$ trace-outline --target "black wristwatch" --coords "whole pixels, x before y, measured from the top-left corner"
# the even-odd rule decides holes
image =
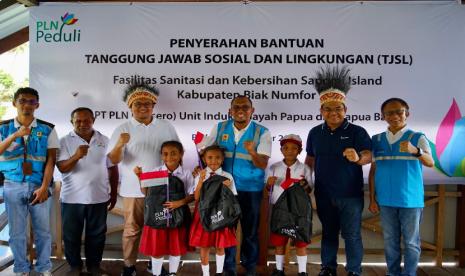
[[[417,153],[415,154],[411,154],[414,156],[418,158],[422,156],[424,152],[420,147],[417,147]]]

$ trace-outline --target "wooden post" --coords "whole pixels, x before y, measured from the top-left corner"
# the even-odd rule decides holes
[[[289,265],[290,260],[291,256],[291,239],[289,239],[285,247],[284,263],[286,266]]]
[[[58,260],[62,260],[63,258],[63,253],[62,232],[62,222],[61,211],[61,207],[59,199],[61,188],[61,182],[55,182],[55,187],[53,195],[53,201],[56,213],[56,241],[55,239],[56,246],[56,250],[55,254]]]
[[[436,210],[436,231],[435,235],[436,245],[436,266],[442,267],[443,259],[444,234],[444,224],[445,202],[445,185],[441,183],[438,187],[438,204]]]
[[[30,216],[28,216],[28,221],[29,225],[28,228],[29,234],[29,238],[27,244],[27,250],[29,253],[29,259],[30,263],[32,263],[36,256],[34,248],[34,236],[32,226],[32,221]]]
[[[465,268],[465,185],[457,185],[457,192],[461,192],[461,196],[457,198],[457,205],[456,210],[457,208],[456,223],[456,248],[459,252],[458,261],[459,267]]]
[[[258,267],[261,273],[267,274],[267,267],[268,251],[269,229],[269,211],[270,211],[268,190],[264,188],[262,202],[260,208],[259,236],[259,252]]]
[[[26,27],[6,37],[0,39],[0,54],[1,54],[10,50],[28,41],[29,39],[29,29],[30,28]]]

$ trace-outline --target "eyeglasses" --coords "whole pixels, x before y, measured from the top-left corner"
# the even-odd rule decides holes
[[[145,108],[149,108],[153,107],[154,103],[150,102],[140,103],[142,102],[136,102],[133,104],[135,108],[139,108],[143,107]]]
[[[27,104],[32,105],[34,106],[38,104],[40,102],[36,99],[31,99],[29,100],[21,98],[17,100],[17,103],[21,104],[19,105],[23,105]]]
[[[404,114],[405,111],[406,113],[406,109],[399,109],[395,110],[387,111],[383,113],[385,117],[387,117],[391,116],[396,115],[400,116]]]
[[[336,112],[336,113],[340,113],[344,111],[344,107],[340,106],[341,107],[331,108],[327,107],[323,107],[322,110],[327,113]]]
[[[241,110],[246,112],[250,110],[252,107],[248,105],[233,105],[232,108],[234,111],[237,111]]]

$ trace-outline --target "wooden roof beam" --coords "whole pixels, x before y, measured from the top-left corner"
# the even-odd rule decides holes
[[[28,41],[29,39],[29,29],[30,28],[26,27],[8,36],[1,39],[0,40],[0,54],[1,54],[10,50]]]
[[[38,1],[36,0],[17,0],[18,3],[22,4],[27,7],[36,6],[38,5]]]

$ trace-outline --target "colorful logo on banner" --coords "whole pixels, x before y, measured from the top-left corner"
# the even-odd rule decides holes
[[[431,146],[435,163],[435,168],[441,172],[441,173],[450,177],[465,177],[465,117],[462,117],[460,110],[454,98],[449,110],[440,125],[437,134],[435,143],[430,141],[430,146]]]
[[[73,16],[75,15],[67,12],[61,18],[61,24],[59,20],[53,21],[36,21],[36,42],[38,43],[42,42],[46,43],[79,42],[80,40],[80,34],[81,30],[74,27],[73,25],[79,20]],[[71,27],[63,28],[66,26],[73,26]]]

